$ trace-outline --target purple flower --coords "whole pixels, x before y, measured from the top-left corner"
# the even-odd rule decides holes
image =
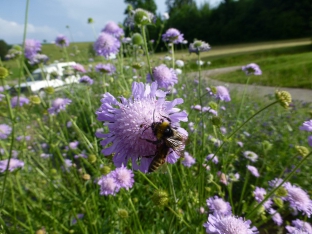
[[[259,66],[258,65],[254,63],[251,63],[247,65],[242,67],[242,69],[246,74],[247,75],[253,74],[256,75],[262,75],[262,72]]]
[[[70,104],[72,101],[70,99],[64,98],[66,99],[60,98],[58,98],[54,100],[52,104],[52,107],[49,108],[48,111],[51,115],[55,115],[60,112],[60,111],[65,110],[66,106]]]
[[[162,35],[162,40],[166,42],[170,42],[176,44],[182,43],[183,39],[184,41],[183,34],[180,33],[180,31],[174,28],[169,28],[166,32],[166,33]]]
[[[312,120],[308,120],[310,121],[305,121],[299,129],[303,131],[305,131],[312,132]]]
[[[69,45],[69,41],[67,37],[63,35],[58,35],[55,40],[55,45],[59,46],[60,47],[68,47]]]
[[[110,54],[116,54],[119,52],[120,42],[113,36],[112,35],[105,32],[102,32],[97,39],[94,44],[94,49],[97,55],[100,55],[106,57],[104,58],[109,58]]]
[[[208,222],[203,225],[206,229],[206,233],[211,234],[255,234],[259,233],[256,227],[250,227],[251,222],[252,221],[248,220],[247,221],[240,217],[236,217],[231,215],[227,216],[213,215],[210,214],[208,218]]]
[[[211,48],[209,44],[203,41],[198,40],[194,40],[194,42],[192,43],[190,43],[189,47],[189,51],[190,53],[194,53],[199,54],[200,52],[209,51]]]
[[[258,155],[255,153],[251,151],[247,151],[243,152],[244,157],[248,159],[253,162],[256,162],[258,158]]]
[[[89,76],[83,76],[79,79],[79,83],[83,83],[87,84],[92,85],[94,81],[93,82],[93,78],[92,80]]]
[[[226,216],[232,214],[231,207],[229,203],[230,202],[225,202],[223,199],[218,197],[219,196],[214,196],[214,198],[212,198],[212,197],[207,200],[206,200],[208,208],[209,208],[209,212],[213,213],[213,215],[219,215]]]
[[[97,184],[100,185],[100,195],[114,195],[116,194],[117,184],[115,179],[110,175],[105,175],[107,176],[103,176],[98,180]]]
[[[312,202],[307,193],[302,189],[301,188],[294,185],[292,185],[288,182],[287,181],[284,185],[288,193],[285,199],[287,201],[290,203],[290,207],[294,209],[296,211],[301,211],[306,215],[307,215],[309,218],[312,213]]]
[[[2,160],[0,162],[0,172],[2,173],[6,171],[6,170],[8,166],[8,170],[11,171],[15,170],[15,169],[24,167],[24,162],[21,161],[17,159],[13,158],[11,158],[10,161],[10,163],[8,159]],[[9,162],[9,167],[8,165]]]
[[[247,168],[251,173],[253,175],[256,177],[259,177],[260,175],[256,167],[249,165],[247,165]]]
[[[312,226],[307,222],[297,219],[293,221],[292,222],[293,226],[286,226],[286,228],[289,233],[290,234],[296,233],[296,230],[297,232],[302,231],[303,234],[305,233],[310,234],[312,234]]]
[[[100,63],[96,65],[95,68],[96,71],[99,72],[110,75],[114,74],[116,71],[116,69],[114,65],[110,64],[102,64]]]
[[[180,112],[176,105],[183,103],[183,99],[179,98],[172,101],[165,101],[166,93],[157,89],[157,83],[153,81],[152,85],[134,82],[132,86],[132,96],[128,99],[122,97],[117,99],[108,92],[104,94],[101,100],[102,104],[100,108],[96,112],[98,120],[104,122],[104,125],[108,127],[109,133],[105,133],[96,132],[97,137],[102,138],[101,144],[104,148],[101,153],[108,156],[115,152],[113,160],[116,167],[120,167],[127,164],[127,161],[131,159],[133,168],[146,172],[153,158],[144,156],[154,155],[156,151],[156,145],[145,140],[145,139],[156,140],[150,126],[154,122],[158,122],[162,120],[166,117],[170,118],[172,126],[176,126],[178,131],[187,136],[187,132],[178,126],[180,121],[187,121],[187,113],[184,111]],[[171,160],[176,161],[177,156],[174,151],[167,156],[168,163]],[[137,159],[141,156],[140,165],[137,164]]]
[[[115,22],[111,21],[109,22],[108,22],[102,31],[103,32],[110,34],[117,38],[119,38],[124,35],[124,33],[123,29],[118,26]]]
[[[154,79],[157,83],[159,88],[163,88],[167,89],[170,87],[171,87],[178,82],[178,79],[176,73],[173,68],[168,68],[166,65],[162,64],[158,66],[153,68],[152,75]],[[147,80],[147,82],[151,83],[152,82],[152,78],[150,74],[148,74],[146,78]]]
[[[218,156],[212,153],[213,154],[209,154],[206,158],[207,162],[208,161],[212,159],[212,161],[214,164],[218,164],[219,160],[218,162]]]
[[[77,214],[77,217],[72,220],[72,225],[75,225],[77,223],[77,219],[82,219],[84,216],[84,214]]]
[[[5,124],[0,124],[0,139],[7,139],[10,134],[11,134],[12,130],[13,129],[9,126]]]
[[[25,97],[20,97],[16,96],[12,98],[11,99],[11,105],[13,108],[17,106],[21,106],[20,107],[26,104],[29,104],[29,99]]]
[[[256,201],[259,203],[263,201],[265,197],[265,196],[267,193],[265,189],[264,188],[256,187],[255,191],[253,193],[254,196]],[[273,202],[272,202],[271,198],[267,199],[263,204],[264,208],[268,210],[272,206]]]
[[[76,64],[72,66],[73,69],[78,72],[85,73],[86,71],[83,65],[79,64]]]
[[[217,99],[223,101],[227,102],[231,101],[230,95],[228,89],[226,87],[222,86],[218,86],[214,87],[216,88],[216,94],[215,94]]]
[[[239,141],[237,143],[238,146],[243,147],[243,142]]]
[[[279,226],[281,226],[283,222],[283,220],[281,216],[278,212],[271,208],[270,210],[269,208],[269,214],[273,215],[272,216],[272,219],[274,222],[275,223]]]
[[[308,143],[312,148],[312,135],[308,137]]]
[[[32,65],[41,63],[45,64],[49,59],[49,57],[47,55],[43,54],[37,54],[33,56],[29,61],[30,64]]]
[[[73,150],[77,149],[78,145],[79,145],[79,141],[73,141],[75,142],[70,142],[69,144],[69,148]]]
[[[24,50],[25,56],[28,60],[32,60],[35,55],[40,51],[41,51],[41,43],[39,41],[32,39],[26,39],[25,41],[25,45]]]
[[[123,166],[119,167],[121,168],[116,168],[115,170],[110,173],[113,179],[114,177],[116,184],[116,192],[117,192],[121,189],[119,188],[124,188],[127,190],[129,190],[133,185],[134,181],[133,177],[134,177],[132,170],[130,170]]]
[[[196,161],[195,158],[194,158],[187,152],[185,152],[183,161],[182,162],[183,165],[187,167],[191,167],[194,163],[195,164]]]

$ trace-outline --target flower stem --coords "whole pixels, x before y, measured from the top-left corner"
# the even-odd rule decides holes
[[[172,60],[172,68],[175,69],[175,57],[174,50],[174,46],[173,42],[171,46]]]
[[[129,198],[128,200],[130,204],[131,208],[132,208],[135,215],[135,220],[136,220],[139,227],[140,233],[144,234],[143,230],[142,229],[140,221],[136,210],[134,206],[131,198],[129,194]]]
[[[166,166],[168,173],[170,184],[174,198],[174,203],[176,207],[177,201],[177,199],[174,187],[174,185],[171,172],[169,167],[167,163],[166,162]]]
[[[144,49],[147,59],[148,65],[148,69],[151,76],[152,81],[154,81],[153,75],[152,74],[152,70],[150,62],[149,54],[147,45],[146,34],[145,27],[143,24],[141,27],[142,36],[143,36],[144,45]]]

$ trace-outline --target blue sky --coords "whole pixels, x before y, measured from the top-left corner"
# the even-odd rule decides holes
[[[97,33],[103,28],[108,21],[123,22],[125,15],[123,14],[126,7],[124,0],[38,0],[30,0],[28,20],[27,38],[34,39],[41,41],[46,40],[52,43],[58,34],[63,34],[69,37],[69,32],[66,25],[70,27],[71,34],[74,41],[93,41],[94,37],[93,30],[86,20],[91,17],[95,21],[94,26]],[[26,0],[0,0],[0,39],[5,40],[9,44],[19,44],[22,42],[25,14]],[[166,12],[165,0],[155,0],[157,7],[157,12],[162,13]],[[198,5],[208,2],[213,6],[217,5],[222,0],[195,0]]]

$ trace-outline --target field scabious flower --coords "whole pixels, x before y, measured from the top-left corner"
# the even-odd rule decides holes
[[[209,51],[211,48],[209,44],[203,41],[198,40],[194,40],[194,42],[192,43],[190,43],[189,47],[189,51],[190,53],[194,53],[199,54],[200,52]]]
[[[93,82],[93,78],[92,80],[89,76],[83,76],[79,79],[79,83],[83,83],[87,84],[92,85],[94,81]]]
[[[118,26],[119,25],[112,21],[108,22],[102,30],[102,32],[104,32],[112,35],[117,38],[119,38],[123,36],[124,34],[124,30]]]
[[[13,108],[19,105],[21,107],[26,104],[29,104],[29,99],[25,97],[20,97],[16,96],[12,98],[11,99],[11,105]]]
[[[296,231],[302,231],[304,233],[311,234],[312,232],[312,226],[307,222],[297,219],[295,220],[293,220],[292,223],[293,226],[290,226],[288,225],[285,227],[289,233],[296,233]]]
[[[163,64],[153,68],[152,75],[154,79],[157,83],[159,88],[162,88],[167,89],[170,87],[171,87],[178,82],[178,78],[176,73],[174,69],[170,68]],[[147,82],[151,83],[152,82],[152,78],[150,74],[148,74],[146,80],[147,78]]]
[[[100,195],[114,195],[116,194],[116,190],[117,186],[115,179],[110,175],[104,175],[106,176],[102,176],[98,181],[97,184],[100,185]]]
[[[64,98],[58,98],[54,100],[52,104],[52,107],[49,108],[48,111],[51,115],[55,115],[60,112],[60,111],[65,110],[66,106],[70,104],[72,101],[70,99]]]
[[[106,57],[104,58],[109,58],[110,54],[116,54],[119,52],[120,44],[119,40],[110,34],[105,32],[102,32],[97,39],[94,44],[94,47],[93,47],[97,55],[100,55]]]
[[[6,171],[6,170],[8,166],[8,171],[12,171],[18,168],[20,168],[24,167],[24,162],[21,161],[17,159],[13,158],[11,158],[10,161],[10,163],[8,159],[2,160],[0,162],[0,172],[2,173]],[[9,167],[8,165],[9,162]]]
[[[63,48],[64,47],[68,47],[69,45],[69,41],[67,37],[63,35],[58,35],[55,40],[55,45],[56,45]]]
[[[184,160],[182,162],[183,165],[187,167],[191,167],[194,163],[195,164],[196,161],[195,158],[194,158],[187,152],[185,152],[184,156]]]
[[[5,124],[0,124],[0,139],[7,139],[10,134],[11,134],[12,130],[12,129],[9,125]]]
[[[39,41],[32,39],[26,39],[25,41],[24,52],[25,56],[28,60],[32,60],[35,55],[40,51],[41,51],[41,43]]]
[[[212,158],[212,162],[215,164],[218,164],[219,160],[218,162],[218,156],[212,153],[213,154],[209,154],[206,158],[207,161],[210,161]]]
[[[254,196],[256,201],[259,203],[263,201],[265,197],[265,196],[267,193],[265,189],[264,188],[256,187],[253,193]],[[271,198],[270,198],[263,203],[264,208],[268,210],[269,209],[270,209],[273,203]]]
[[[259,177],[260,175],[256,167],[249,165],[247,165],[247,168],[251,173],[253,175],[256,177]]]
[[[278,212],[271,208],[270,210],[269,208],[269,214],[273,215],[272,216],[272,219],[274,222],[275,223],[279,226],[281,226],[283,222],[283,220],[281,216]]]
[[[300,130],[305,131],[312,132],[312,120],[308,120],[310,121],[306,121],[302,124],[303,125],[299,127]]]
[[[242,69],[246,74],[247,75],[252,75],[250,74],[257,75],[262,75],[262,72],[260,68],[257,64],[253,63],[251,63],[247,65],[242,67]]]
[[[255,153],[251,151],[247,151],[243,152],[244,157],[248,159],[253,162],[256,162],[258,158],[258,155]]]
[[[287,201],[290,203],[290,207],[294,209],[296,211],[301,211],[306,215],[307,215],[309,218],[312,213],[312,200],[310,199],[308,194],[302,189],[301,188],[291,184],[288,182],[287,181],[284,185],[284,186],[288,193],[285,199]]]
[[[212,215],[210,214],[208,218],[208,222],[203,225],[206,229],[206,233],[211,234],[255,234],[259,233],[256,227],[250,227],[252,221],[248,220],[247,221],[240,217],[236,217],[232,215],[226,216],[216,215]]]
[[[182,43],[183,39],[184,41],[183,34],[180,33],[180,31],[174,28],[169,28],[166,32],[166,33],[162,35],[162,39],[163,41],[172,43],[177,44]]]
[[[73,69],[78,72],[85,73],[86,71],[83,65],[79,64],[76,64],[72,66]]]
[[[95,70],[98,72],[110,75],[114,74],[116,71],[116,67],[114,65],[110,64],[100,64],[102,63],[98,64],[95,66]]]
[[[206,200],[208,208],[209,208],[209,212],[213,213],[213,215],[219,215],[226,216],[232,214],[231,207],[229,203],[230,202],[225,202],[223,199],[218,197],[219,196],[214,196],[212,199],[212,197]]]
[[[134,176],[133,172],[122,165],[120,168],[116,168],[115,170],[111,172],[111,176],[115,179],[116,185],[116,190],[118,191],[121,189],[119,188],[124,188],[127,190],[128,190],[133,186],[134,180],[133,178]]]
[[[109,133],[96,133],[97,137],[102,138],[101,144],[104,148],[101,152],[107,156],[115,153],[113,160],[116,167],[126,165],[128,160],[132,160],[133,168],[146,172],[153,158],[143,156],[154,155],[156,151],[156,145],[145,140],[145,139],[156,140],[150,126],[154,122],[159,122],[166,117],[170,118],[172,126],[176,126],[178,131],[186,135],[188,133],[183,129],[179,127],[179,121],[187,121],[187,113],[175,107],[177,105],[183,103],[183,99],[179,98],[169,101],[165,101],[166,93],[157,89],[157,83],[153,81],[152,85],[134,82],[132,86],[132,96],[128,99],[122,97],[118,100],[109,93],[105,93],[101,101],[102,105],[96,112],[98,120],[103,122],[109,128]],[[178,157],[174,151],[168,155],[167,160],[172,162],[176,161]],[[141,157],[140,164],[136,161]]]
[[[231,98],[229,92],[227,88],[223,86],[215,86],[217,87],[213,87],[211,88],[207,87],[206,90],[210,95],[215,97],[217,100],[221,100],[222,101],[227,102],[231,101]]]

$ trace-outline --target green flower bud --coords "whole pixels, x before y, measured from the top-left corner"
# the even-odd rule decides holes
[[[97,159],[96,155],[92,155],[94,154],[88,156],[88,161],[92,164],[96,162],[97,160]]]
[[[279,208],[283,208],[284,204],[283,200],[281,198],[275,197],[274,196],[273,201]]]
[[[133,45],[142,45],[144,42],[142,35],[138,33],[134,33],[132,36],[131,40],[132,40]]]
[[[142,68],[142,64],[140,63],[134,63],[132,64],[132,68],[133,68],[137,70],[141,69]]]
[[[152,13],[142,9],[139,8],[135,10],[133,18],[136,25],[146,25],[154,23],[152,22],[154,17],[154,15]]]
[[[218,106],[219,105],[215,102],[212,101],[208,103],[208,105],[211,109],[216,110],[217,110]]]
[[[32,104],[36,104],[37,105],[41,103],[41,99],[36,95],[32,95],[34,96],[30,96],[29,99]]]
[[[165,191],[161,190],[157,190],[157,192],[156,190],[152,197],[152,200],[156,206],[162,207],[167,205],[169,201],[168,193]]]
[[[124,219],[127,219],[129,216],[128,211],[124,209],[119,209],[117,210],[117,214],[120,218]]]
[[[213,125],[218,126],[216,127],[220,127],[222,123],[222,122],[221,118],[217,116],[213,116],[211,120]]]
[[[83,180],[87,181],[91,179],[91,176],[88,174],[83,174],[82,177]]]
[[[0,79],[2,79],[6,78],[9,74],[8,70],[6,68],[2,67],[0,67]]]
[[[36,234],[46,234],[46,231],[44,229],[40,229],[36,231]]]
[[[107,175],[109,172],[110,174],[111,168],[107,166],[104,166],[101,168],[100,169],[102,175]]]
[[[262,143],[264,150],[267,151],[271,150],[273,146],[273,144],[272,144],[268,141],[264,140]]]
[[[88,22],[87,20],[88,24],[90,24],[94,23],[94,20],[91,18],[88,18]]]
[[[309,154],[309,152],[308,148],[307,148],[303,146],[295,146],[295,148],[299,154],[300,155],[304,157]]]
[[[46,90],[45,91],[46,93],[51,95],[52,94],[56,91],[55,90],[53,87],[48,87],[44,89]]]
[[[289,105],[292,101],[292,99],[290,93],[286,91],[276,91],[275,94],[276,99],[280,102],[281,106],[285,108],[286,110],[289,106]]]
[[[282,186],[280,187],[275,191],[275,195],[279,197],[283,197],[287,196],[288,193],[286,189]]]

